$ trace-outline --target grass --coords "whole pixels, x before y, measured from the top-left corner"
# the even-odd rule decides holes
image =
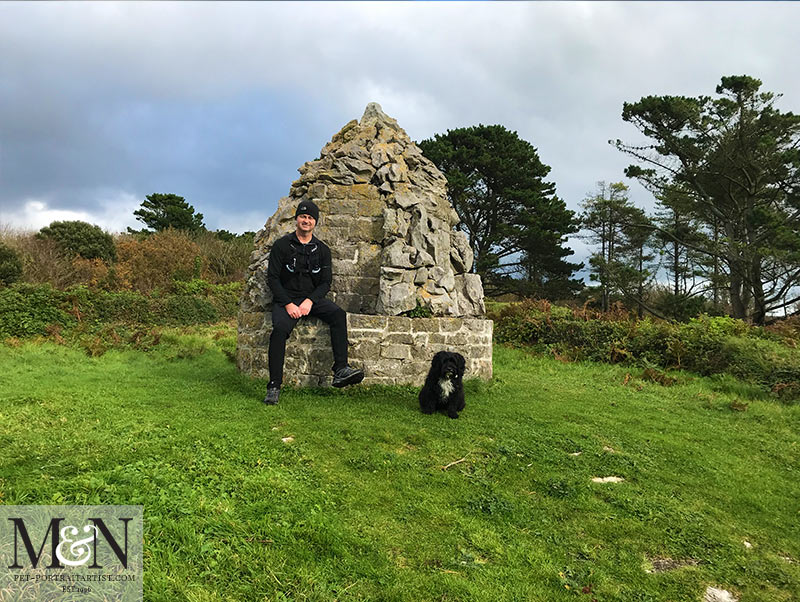
[[[145,507],[145,600],[400,600],[495,601],[499,600],[698,601],[708,584],[731,590],[744,602],[800,599],[800,405],[781,405],[730,379],[703,379],[677,372],[674,387],[644,381],[624,367],[565,363],[497,346],[494,382],[467,384],[467,408],[459,420],[419,414],[415,390],[407,387],[358,387],[347,390],[285,390],[277,407],[261,405],[265,384],[240,375],[224,353],[233,343],[229,326],[168,331],[152,351],[112,350],[95,358],[72,346],[20,342],[0,347],[0,501],[5,504],[140,504]],[[621,476],[623,483],[593,484],[592,477]],[[682,564],[664,572],[647,571]]]

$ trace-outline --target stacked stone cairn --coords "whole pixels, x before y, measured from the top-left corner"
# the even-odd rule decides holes
[[[295,229],[295,209],[302,200],[313,200],[321,210],[315,234],[332,249],[333,284],[328,297],[348,312],[350,364],[365,369],[367,384],[422,384],[434,353],[441,350],[458,351],[467,359],[467,378],[492,378],[492,321],[486,320],[480,276],[469,273],[474,257],[465,234],[454,229],[459,219],[446,197],[446,178],[377,103],[370,103],[360,121],[352,120],[323,147],[319,158],[300,167],[300,178],[292,184],[289,195],[279,201],[277,211],[257,234],[239,312],[237,359],[239,369],[254,376],[268,378],[267,353],[271,322],[272,297],[266,281],[269,251],[274,241]],[[308,317],[299,323],[287,344],[284,382],[304,386],[328,385],[333,361],[327,325]],[[407,314],[430,314],[425,318],[403,316]]]

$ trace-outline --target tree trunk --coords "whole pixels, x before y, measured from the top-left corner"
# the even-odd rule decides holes
[[[639,248],[639,255],[638,257],[639,261],[638,270],[639,274],[637,292],[638,319],[642,319],[644,310],[642,301],[644,289],[643,282],[644,278],[643,273],[643,256],[644,250],[643,246]]]
[[[750,274],[751,278],[750,283],[753,296],[753,312],[752,319],[754,324],[761,326],[765,324],[767,310],[765,297],[761,275],[761,263],[760,258],[753,258]]]

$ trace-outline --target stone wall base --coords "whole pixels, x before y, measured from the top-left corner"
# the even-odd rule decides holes
[[[349,360],[351,365],[365,369],[364,384],[407,384],[422,386],[433,355],[440,350],[457,351],[466,358],[466,378],[492,379],[492,343],[493,321],[475,318],[414,318],[348,313]],[[331,381],[333,360],[328,326],[317,318],[303,318],[294,330],[288,342],[284,370],[284,383],[299,386],[329,386]],[[258,312],[240,313],[237,352],[237,365],[241,371],[255,377],[268,379],[268,347],[271,330],[271,314]]]

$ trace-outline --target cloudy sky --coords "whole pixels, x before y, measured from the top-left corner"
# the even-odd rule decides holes
[[[497,2],[266,3],[162,2],[22,3],[0,2],[0,227],[37,229],[56,219],[84,219],[116,232],[137,224],[132,214],[148,193],[169,192],[182,195],[205,216],[206,226],[240,232],[259,229],[288,191],[301,163],[317,157],[319,149],[349,120],[360,117],[369,101],[376,101],[416,140],[477,123],[504,125],[535,145],[562,197],[573,210],[599,180],[620,181],[628,160],[607,143],[608,139],[638,140],[635,129],[620,119],[622,104],[652,94],[712,94],[722,75],[747,74],[763,80],[765,90],[784,93],[780,108],[800,112],[799,40],[800,2]],[[653,206],[649,193],[632,184],[632,198],[643,207]],[[573,241],[579,259],[586,253],[580,241]]]

